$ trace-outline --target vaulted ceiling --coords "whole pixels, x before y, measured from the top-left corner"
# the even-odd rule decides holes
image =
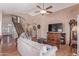
[[[27,14],[34,15],[35,13],[34,12],[38,10],[40,10],[35,6],[38,5],[42,7],[42,3],[0,3],[0,10],[6,13],[12,13],[17,12],[18,13]],[[54,7],[50,9],[48,10],[51,10],[53,12],[55,12],[63,9],[77,4],[73,3],[45,3],[45,5],[44,3],[45,7],[47,7],[51,5]]]

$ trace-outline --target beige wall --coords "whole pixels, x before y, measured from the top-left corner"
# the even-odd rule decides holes
[[[79,15],[79,4],[76,5],[68,8],[66,8],[60,11],[58,11],[52,14],[48,15],[41,16],[43,15],[32,16],[25,14],[27,15],[16,14],[22,16],[24,18],[23,23],[23,27],[26,31],[27,23],[28,23],[32,25],[35,23],[36,24],[40,24],[41,25],[41,29],[39,30],[38,31],[38,35],[42,37],[47,38],[48,26],[48,24],[61,23],[62,22],[63,23],[63,27],[64,31],[66,34],[66,39],[67,45],[69,43],[70,33],[69,35],[70,31],[69,28],[70,30],[69,26],[69,22],[71,19],[75,19],[76,21],[77,15],[78,13]]]
[[[28,23],[32,25],[35,23],[36,24],[40,24],[41,26],[41,28],[38,32],[39,36],[46,38],[47,38],[48,26],[48,24],[61,23],[62,22],[63,23],[63,27],[64,31],[66,34],[66,41],[68,45],[69,41],[69,31],[70,33],[69,28],[69,21],[72,19],[76,19],[77,18],[77,14],[79,14],[79,4],[68,8],[66,8],[60,11],[58,11],[52,14],[48,15],[41,16],[43,15],[32,16],[25,14],[27,15],[20,14],[16,14],[23,17],[24,18],[23,23],[23,27],[26,31],[27,23]]]
[[[2,34],[2,27],[1,29],[2,25],[2,12],[0,12],[0,37]],[[1,46],[0,48],[0,53],[1,51]]]
[[[42,25],[41,26],[41,30],[40,28],[41,32],[40,34],[42,35],[40,36],[46,38],[47,36],[48,28],[48,24],[52,24],[50,23],[54,24],[52,23],[58,23],[62,22],[63,24],[64,31],[66,34],[66,42],[68,45],[70,36],[68,35],[70,35],[69,32],[70,34],[69,28],[70,30],[69,26],[69,22],[71,19],[75,19],[76,21],[77,15],[78,13],[79,15],[79,5],[76,5],[68,8],[62,9],[64,10],[58,11],[56,12],[51,15],[43,15],[45,16],[38,15],[31,18],[31,20],[32,20],[38,24]]]
[[[2,12],[0,12],[0,35],[2,35]]]
[[[79,55],[79,14],[77,17],[77,26],[78,24],[77,31],[77,55]]]

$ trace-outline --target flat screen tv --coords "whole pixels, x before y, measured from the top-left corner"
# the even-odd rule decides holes
[[[49,24],[48,27],[48,31],[51,32],[49,31],[54,32],[63,32],[63,24],[61,23],[58,23],[54,24]]]

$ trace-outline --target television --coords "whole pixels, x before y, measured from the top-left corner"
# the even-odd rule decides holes
[[[48,27],[48,32],[63,32],[63,24],[61,23],[57,23],[55,24],[49,24]]]

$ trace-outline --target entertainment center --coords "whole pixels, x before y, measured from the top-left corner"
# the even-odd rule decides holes
[[[65,41],[66,33],[63,32],[63,24],[61,23],[57,23],[55,24],[49,24],[48,27],[47,38],[47,42],[51,44],[51,45],[55,45],[59,47],[60,44],[65,44],[66,42]]]

